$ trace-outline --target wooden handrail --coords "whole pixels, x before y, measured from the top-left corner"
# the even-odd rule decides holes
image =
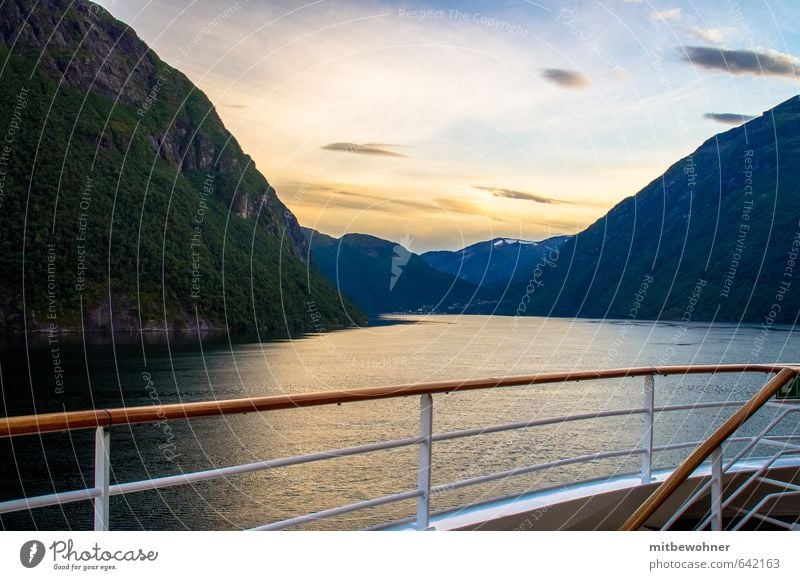
[[[753,397],[733,414],[688,456],[679,467],[672,472],[624,523],[620,529],[624,531],[639,530],[647,521],[710,455],[718,447],[727,439],[790,380],[797,376],[799,369],[795,368],[784,368],[761,388]]]
[[[742,364],[728,365],[654,366],[521,375],[502,378],[486,378],[360,388],[355,389],[196,402],[65,412],[12,417],[0,419],[0,438],[110,426],[157,422],[161,421],[225,415],[337,404],[369,400],[516,386],[655,375],[673,375],[751,372],[777,373],[791,365]]]

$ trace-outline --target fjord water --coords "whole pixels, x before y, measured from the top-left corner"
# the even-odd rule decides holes
[[[798,362],[800,339],[788,328],[698,323],[694,324],[477,316],[394,316],[393,323],[307,336],[290,340],[259,337],[137,335],[128,337],[59,336],[57,341],[3,339],[1,365],[3,415],[219,399],[429,381],[640,365],[765,362]],[[420,401],[417,397],[112,429],[112,482],[125,482],[416,435]],[[410,447],[111,498],[111,529],[243,529],[325,508],[415,488],[417,448]],[[434,444],[432,479],[436,485],[515,467],[607,450],[638,447],[641,435],[641,417],[634,416],[527,429]],[[642,406],[643,378],[508,388],[434,396],[434,430],[438,432],[589,411]],[[93,432],[78,432],[0,440],[0,500],[92,487]],[[641,459],[633,457],[572,466],[438,494],[433,499],[434,510],[593,477],[637,471]],[[729,375],[656,378],[656,405],[747,399],[766,379],[766,375]],[[656,422],[656,445],[700,440],[732,411],[715,409],[660,414]],[[86,502],[1,516],[4,529],[85,529],[91,527],[91,506]],[[401,502],[327,520],[309,528],[346,529],[366,527],[413,514],[414,502]],[[671,466],[688,452],[659,453],[655,466]],[[753,433],[774,411],[765,410],[744,432]],[[55,383],[54,346],[62,372],[63,390]]]

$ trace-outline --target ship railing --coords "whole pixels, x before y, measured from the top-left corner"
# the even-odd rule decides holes
[[[361,388],[356,389],[148,406],[101,409],[0,418],[0,437],[17,437],[95,429],[94,487],[0,502],[0,514],[84,501],[93,502],[94,530],[108,530],[110,522],[110,497],[189,484],[262,471],[411,446],[418,446],[417,486],[413,489],[264,524],[253,530],[280,530],[394,502],[416,500],[416,515],[412,520],[417,531],[431,529],[431,498],[438,493],[561,467],[614,458],[641,456],[640,481],[646,485],[653,479],[653,454],[695,447],[699,442],[654,445],[654,418],[661,413],[701,409],[743,408],[753,401],[727,401],[655,406],[655,377],[660,376],[735,373],[777,374],[767,385],[775,391],[797,373],[796,367],[784,364],[741,364],[727,365],[655,366],[566,372]],[[302,408],[395,398],[419,397],[419,430],[417,436],[312,453],[142,480],[110,484],[111,430],[120,426]],[[496,433],[612,417],[642,416],[641,440],[638,446],[575,456],[472,477],[439,485],[432,485],[433,443]],[[642,406],[534,419],[445,432],[434,433],[434,396],[490,389],[601,380],[643,377]],[[786,437],[764,434],[760,441],[782,442]],[[740,437],[733,440],[750,444],[752,438]]]
[[[796,433],[798,422],[795,415],[800,412],[797,399],[787,399],[783,402],[777,402],[772,398],[780,392],[789,390],[793,382],[799,380],[800,367],[785,367],[736,411],[706,439],[698,443],[694,450],[653,492],[622,525],[621,530],[637,530],[647,527],[647,523],[706,461],[710,459],[710,477],[673,510],[658,529],[667,530],[686,517],[688,510],[703,500],[709,500],[709,507],[693,529],[700,530],[709,528],[714,531],[742,529],[755,518],[772,526],[789,530],[799,529],[797,523],[789,522],[761,513],[762,508],[781,499],[790,498],[800,495],[800,485],[768,477],[769,470],[779,465],[780,459],[800,453],[800,446],[795,442],[796,436],[779,436],[773,435],[783,423],[791,421],[792,433]],[[733,435],[765,405],[779,408],[777,415],[753,437],[743,438]],[[756,467],[752,468],[736,481],[731,475],[741,473],[739,462],[759,447],[772,449],[773,453],[762,456]],[[729,443],[747,443],[726,462],[723,457],[723,447]],[[759,484],[782,488],[779,492],[767,493],[759,490]]]

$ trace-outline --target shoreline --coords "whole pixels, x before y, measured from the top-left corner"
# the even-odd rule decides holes
[[[327,325],[322,332],[315,328],[270,330],[246,329],[227,329],[222,327],[206,326],[200,328],[178,327],[148,327],[139,329],[127,327],[114,329],[65,326],[54,330],[47,328],[31,328],[26,330],[9,328],[0,329],[0,337],[16,337],[25,335],[38,336],[64,336],[89,335],[95,337],[117,335],[125,336],[140,335],[154,336],[159,335],[182,336],[199,335],[203,336],[216,335],[244,336],[251,335],[291,338],[306,335],[317,335],[335,331],[426,323],[435,324],[454,324],[450,322],[424,319],[434,317],[491,317],[524,320],[546,320],[550,319],[579,321],[592,324],[635,325],[663,324],[674,326],[700,327],[704,326],[761,328],[761,321],[695,320],[687,322],[677,318],[648,319],[606,318],[590,318],[586,317],[533,315],[516,318],[513,314],[449,313],[425,313],[393,312],[379,315],[375,318],[371,318],[363,325],[353,324],[349,325],[337,324]],[[784,331],[794,331],[798,326],[789,324],[773,324],[769,330]]]

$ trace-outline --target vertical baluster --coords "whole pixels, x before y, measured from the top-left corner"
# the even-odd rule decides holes
[[[654,391],[655,383],[653,374],[645,376],[644,393],[644,402],[645,412],[643,415],[643,422],[642,443],[644,450],[642,457],[641,474],[641,483],[646,484],[651,482],[652,472],[653,440],[654,410]]]
[[[720,445],[712,451],[711,458],[711,527],[712,531],[722,531],[722,450]]]
[[[432,438],[433,401],[431,394],[423,394],[420,399],[420,436],[422,440],[419,445],[418,490],[422,493],[418,496],[416,530],[425,530],[429,528],[432,445]]]
[[[95,446],[94,486],[99,495],[94,500],[94,529],[97,531],[105,531],[109,529],[109,483],[110,479],[109,475],[110,469],[109,457],[110,445],[110,434],[108,428],[104,427],[98,427],[96,431]]]

